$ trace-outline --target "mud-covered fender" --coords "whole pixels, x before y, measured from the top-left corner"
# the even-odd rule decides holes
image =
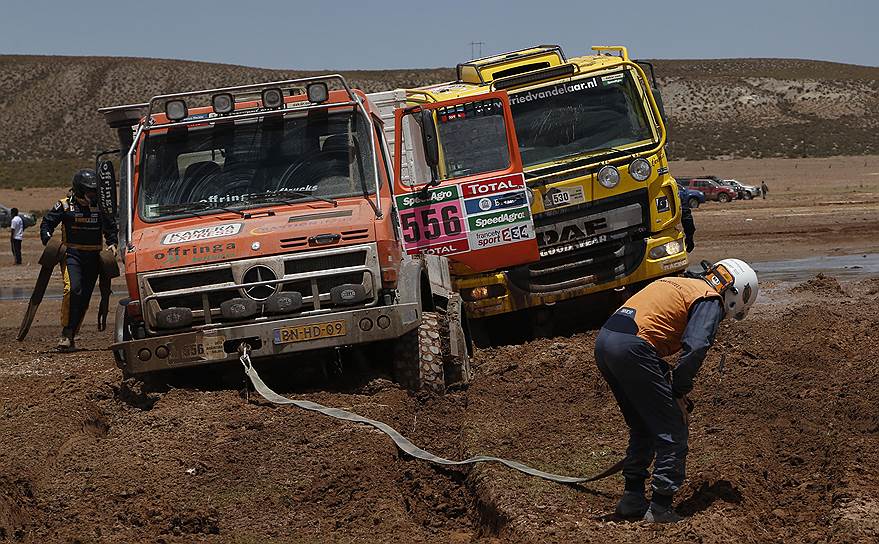
[[[426,275],[424,264],[420,259],[406,259],[401,263],[400,275],[398,283],[398,290],[399,302],[404,303],[410,303],[422,301],[422,287],[424,283],[423,279]]]

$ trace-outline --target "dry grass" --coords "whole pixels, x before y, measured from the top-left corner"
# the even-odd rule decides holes
[[[853,155],[879,152],[876,134],[879,122],[879,69],[824,62],[775,59],[737,59],[729,60],[655,61],[670,119],[669,155],[676,159]],[[260,69],[238,66],[173,60],[90,57],[0,56],[0,187],[64,185],[74,169],[90,164],[95,151],[115,147],[115,138],[95,110],[102,106],[143,101],[156,94],[190,89],[249,83],[316,74],[311,72]],[[452,80],[454,71],[448,68],[343,72],[352,84],[368,92]]]

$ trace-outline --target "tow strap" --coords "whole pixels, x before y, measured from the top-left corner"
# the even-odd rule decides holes
[[[256,391],[267,401],[281,405],[293,405],[303,409],[322,414],[336,419],[369,425],[388,435],[400,450],[413,457],[430,462],[450,466],[473,464],[481,462],[496,462],[529,475],[564,484],[581,484],[599,480],[620,472],[623,467],[624,460],[621,460],[606,470],[596,475],[588,477],[577,477],[554,474],[533,468],[519,462],[493,456],[477,455],[461,461],[452,460],[440,457],[418,447],[387,424],[361,416],[345,410],[329,407],[310,401],[289,399],[275,392],[264,383],[251,363],[249,353],[250,349],[247,344],[242,344],[240,359],[246,374]]]

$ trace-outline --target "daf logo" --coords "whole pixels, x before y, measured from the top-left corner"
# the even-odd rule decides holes
[[[275,272],[269,267],[262,265],[256,265],[247,270],[242,279],[242,283],[249,284],[270,281],[277,279]],[[254,300],[260,301],[265,300],[275,293],[278,288],[278,284],[269,284],[267,285],[257,285],[242,288],[242,292],[248,297]]]

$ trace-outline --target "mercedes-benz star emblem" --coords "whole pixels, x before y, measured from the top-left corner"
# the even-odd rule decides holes
[[[247,270],[242,278],[243,284],[249,284],[275,280],[277,277],[272,269],[266,266],[260,265],[256,265]],[[246,296],[254,300],[262,301],[267,299],[277,291],[278,284],[269,284],[267,285],[257,285],[243,288],[242,291]]]

